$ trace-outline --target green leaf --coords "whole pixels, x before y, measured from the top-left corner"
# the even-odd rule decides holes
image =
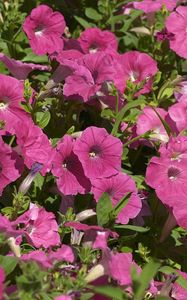
[[[117,216],[121,210],[126,206],[132,193],[129,193],[123,197],[116,205],[114,208],[114,211]]]
[[[128,299],[125,296],[125,295],[122,289],[118,287],[111,286],[107,285],[109,286],[105,286],[93,287],[93,291],[96,293],[109,297],[110,299],[121,300]]]
[[[138,279],[137,288],[135,292],[134,299],[134,300],[138,300],[143,299],[146,289],[149,287],[150,280],[151,281],[157,273],[159,269],[160,265],[161,264],[152,260],[147,264],[146,264],[141,273]]]
[[[35,187],[38,187],[41,191],[44,181],[44,177],[39,173],[38,173],[35,178],[34,181]]]
[[[82,18],[77,16],[74,16],[74,17],[79,24],[84,28],[86,28],[84,29],[92,27],[93,24],[92,24],[88,22]]]
[[[142,104],[144,100],[140,99],[136,100],[126,104],[120,111],[117,115],[115,124],[114,125],[111,133],[115,136],[117,134],[120,123],[123,119],[126,112],[132,108],[138,106]]]
[[[171,300],[171,298],[166,296],[164,296],[160,295],[156,297],[155,300]]]
[[[148,232],[150,229],[151,228],[140,227],[142,226],[127,225],[114,225],[114,228],[117,229],[125,229],[134,231],[142,233]]]
[[[44,128],[48,125],[49,121],[50,121],[51,115],[49,111],[44,111],[46,112],[37,112],[36,115],[36,121],[38,126],[43,129]]]
[[[15,268],[18,262],[18,259],[15,257],[8,256],[4,256],[0,255],[0,265],[4,270],[6,275],[9,275]]]
[[[178,277],[176,281],[180,286],[186,290],[187,290],[187,279],[186,281],[182,275],[180,275],[179,270],[177,270],[169,266],[164,266],[160,268],[159,271],[161,272],[169,275],[173,273],[177,275]]]
[[[109,193],[103,193],[103,194],[99,200],[97,204],[96,209],[98,224],[99,226],[103,226],[110,222],[110,215],[113,210],[112,203],[110,198],[108,194]]]
[[[40,56],[36,55],[32,52],[29,52],[22,60],[23,62],[27,62],[42,63],[48,63],[48,57],[46,55]],[[30,47],[28,50],[30,51]]]
[[[97,12],[98,11],[90,7],[89,7],[85,9],[85,15],[89,18],[96,21],[100,21],[102,19],[102,15]]]

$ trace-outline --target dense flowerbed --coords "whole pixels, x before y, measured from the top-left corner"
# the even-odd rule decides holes
[[[0,2],[0,286],[0,299],[46,300],[101,299],[133,300],[150,299],[165,300],[170,299],[187,300],[187,65],[187,1],[167,0],[119,1],[101,0],[36,1],[11,0]]]

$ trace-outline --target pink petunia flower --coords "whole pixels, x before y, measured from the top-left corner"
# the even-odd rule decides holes
[[[60,237],[58,233],[58,225],[55,219],[55,215],[51,212],[47,212],[44,208],[40,208],[35,205],[32,205],[28,211],[27,211],[22,215],[16,219],[16,223],[19,224],[23,224],[22,230],[23,230],[28,241],[33,245],[38,248],[41,247],[48,248],[52,246],[56,246],[59,245],[60,241]]]
[[[73,298],[71,296],[67,295],[61,295],[56,297],[55,296],[54,300],[72,300]]]
[[[32,10],[30,16],[26,17],[26,18],[23,24],[23,29],[27,35],[29,39],[30,45],[33,51],[38,55],[42,55],[47,53],[51,54],[56,51],[60,51],[63,47],[63,40],[61,36],[64,32],[65,26],[66,26],[65,21],[63,15],[58,12],[54,12],[49,6],[45,5],[40,5]]]
[[[133,7],[136,9],[142,10],[146,13],[149,13],[161,10],[164,5],[167,9],[167,10],[171,11],[175,8],[177,4],[177,0],[144,0],[139,2],[135,1],[133,3]]]
[[[1,74],[0,75],[0,121],[3,121],[5,124],[5,131],[7,131],[13,134],[15,133],[15,126],[18,121],[21,120],[24,122],[28,117],[28,116],[21,106],[21,101],[23,101],[23,82],[19,81],[16,79],[12,77]]]
[[[104,192],[108,193],[112,201],[113,206],[117,206],[115,205],[124,197],[129,193],[133,193],[132,194],[127,204],[120,212],[117,217],[117,222],[124,224],[127,224],[129,221],[129,219],[135,218],[139,213],[141,209],[142,205],[141,201],[137,193],[136,187],[134,182],[129,176],[124,173],[120,173],[116,175],[108,178],[91,179],[92,187],[92,191],[94,195],[95,200],[98,201]]]
[[[23,170],[23,163],[21,159],[19,157],[16,152],[11,149],[11,147],[4,143],[1,137],[0,138],[0,195],[2,194],[3,190],[9,183],[13,182],[18,178],[20,177]]]
[[[3,232],[7,238],[10,237],[14,237],[16,238],[20,236],[24,233],[22,229],[17,229],[17,223],[13,221],[12,223],[7,217],[3,216],[0,213],[0,232]]]
[[[17,60],[11,58],[2,53],[0,53],[0,61],[2,61],[6,66],[12,75],[19,80],[24,80],[27,78],[28,74],[34,70],[49,71],[50,69],[50,67],[44,65],[29,63],[27,63]]]
[[[174,93],[175,99],[179,102],[183,102],[181,101],[187,102],[187,81],[181,81],[176,87],[176,91]]]
[[[69,66],[73,70],[73,74],[72,74],[66,78],[63,91],[65,96],[69,97],[70,96],[77,95],[81,97],[85,103],[92,97],[96,95],[101,89],[104,83],[109,82],[114,83],[118,88],[121,81],[119,74],[122,74],[122,67],[113,53],[98,52],[93,54],[88,54],[79,59],[75,62],[69,61],[64,62],[64,65]]]
[[[164,144],[160,147],[159,152],[160,153],[162,157],[168,158],[171,160],[177,160],[179,161],[187,159],[187,137],[185,136],[177,136],[176,138],[172,136],[167,144]]]
[[[170,207],[171,207],[177,203],[179,204],[181,198],[186,199],[187,195],[185,187],[187,183],[187,160],[170,159],[166,157],[154,157],[151,159],[146,171],[146,183],[150,186],[155,189],[157,195],[162,202]]]
[[[65,223],[66,228],[67,227],[71,227],[79,231],[83,231],[84,233],[84,242],[85,244],[89,244],[93,249],[100,249],[104,250],[108,248],[107,244],[109,236],[110,236],[117,239],[118,235],[117,233],[107,229],[103,228],[99,226],[93,225],[89,225],[73,221]]]
[[[170,48],[180,56],[184,58],[187,58],[187,30],[186,32],[187,24],[187,7],[183,6],[178,6],[180,7],[177,7],[176,11],[171,13],[167,19],[166,22],[166,27],[168,31],[169,32],[173,34],[174,36],[170,41]]]
[[[187,299],[187,290],[183,288],[179,285],[177,281],[176,280],[173,284],[173,286],[171,294],[172,297],[177,300],[182,300]],[[187,282],[187,273],[180,271],[178,271],[179,275],[185,279]]]
[[[135,84],[141,83],[142,81],[146,81],[145,82],[142,89],[135,94],[137,95],[147,93],[149,93],[151,90],[153,80],[153,76],[157,73],[158,69],[157,68],[157,64],[155,60],[151,58],[148,54],[139,52],[137,51],[129,51],[124,54],[120,55],[118,60],[123,68],[123,79],[124,83],[123,84],[123,88],[127,87],[126,86],[126,80],[130,80]]]
[[[36,251],[32,251],[26,254],[23,254],[20,259],[23,261],[33,261],[40,265],[42,268],[47,269],[51,268],[52,266],[52,264],[44,251],[40,250],[34,250]]]
[[[117,174],[120,170],[121,166],[122,144],[120,140],[107,133],[106,129],[102,128],[99,128],[92,126],[84,130],[80,138],[77,139],[74,148],[75,153],[78,157],[82,164],[84,171],[85,175],[89,178],[99,178],[106,177]]]
[[[150,138],[153,140],[157,140],[165,142],[167,142],[169,138],[167,133],[159,117],[154,110],[150,107],[145,107],[142,112],[138,117],[136,125],[136,129],[137,135],[141,135],[147,132],[148,131],[152,131],[150,134]],[[164,121],[168,113],[164,110],[165,109],[160,108],[157,108],[156,110],[159,115],[161,116]]]
[[[174,122],[178,131],[179,132],[183,131],[181,130],[187,129],[187,116],[186,112],[187,108],[187,103],[186,101],[182,101],[182,102],[177,103],[169,107],[168,112],[169,116]]]
[[[71,247],[67,245],[63,244],[62,246],[55,251],[50,251],[48,254],[48,258],[51,259],[49,260],[53,262],[60,261],[64,261],[72,263],[74,260],[75,259],[73,251]]]
[[[41,171],[41,173],[45,175],[45,173],[50,171],[52,166],[52,162],[53,150],[49,141],[48,137],[43,133],[42,129],[35,125],[31,119],[27,119],[24,124],[24,125],[20,122],[19,121],[16,125],[16,133],[18,149],[18,152],[23,156],[25,164],[29,169],[31,169],[33,165],[37,162],[43,165],[43,167]]]
[[[5,279],[5,274],[3,268],[0,267],[0,299],[3,299],[3,293],[4,287],[3,283]]]
[[[114,34],[111,32],[107,30],[105,30],[103,31],[98,28],[88,28],[82,32],[78,40],[82,49],[84,53],[94,53],[98,51],[114,50],[115,51],[117,50],[118,44],[117,40]]]
[[[52,165],[53,163],[52,171],[53,175],[57,177],[57,185],[60,191],[65,195],[75,195],[79,193],[83,194],[90,189],[90,184],[89,180],[85,177],[83,169],[81,164],[77,156],[73,153],[74,143],[73,138],[68,135],[65,135],[62,140],[60,140],[58,144],[54,155]]]

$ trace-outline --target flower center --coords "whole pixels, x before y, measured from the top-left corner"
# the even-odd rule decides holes
[[[44,29],[42,25],[38,25],[35,29],[35,35],[40,37],[41,36],[42,36]]]
[[[8,107],[8,103],[7,99],[3,98],[5,99],[0,100],[0,109],[2,109],[2,110],[7,108]]]
[[[93,146],[90,150],[89,155],[90,158],[94,158],[98,157],[101,153],[101,151],[100,147],[96,145],[97,146]]]
[[[98,45],[94,44],[92,44],[89,49],[89,52],[92,53],[96,53],[98,50]]]
[[[168,170],[168,176],[170,180],[176,180],[179,176],[181,172],[180,171],[180,170],[174,167],[170,167]]]
[[[131,70],[130,77],[131,81],[134,82],[138,79],[139,75],[138,72],[132,71]]]

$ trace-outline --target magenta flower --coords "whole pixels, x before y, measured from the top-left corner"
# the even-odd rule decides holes
[[[167,10],[171,11],[175,8],[177,4],[177,0],[144,0],[139,2],[135,1],[134,0],[133,5],[135,9],[143,10],[145,13],[149,13],[161,10],[164,5],[167,9]]]
[[[11,149],[11,147],[4,143],[1,137],[0,138],[0,195],[2,194],[3,190],[6,186],[12,182],[13,182],[18,178],[20,177],[23,170],[23,165],[22,161],[19,157],[16,152]]]
[[[82,164],[84,171],[85,175],[89,178],[99,178],[106,177],[117,174],[120,170],[121,166],[122,144],[120,140],[107,133],[106,129],[102,128],[99,128],[92,126],[84,130],[80,138],[77,139],[74,148],[75,153],[78,157]]]
[[[178,204],[181,200],[179,199],[184,198],[185,200],[187,195],[185,187],[187,183],[187,160],[170,159],[166,157],[160,157],[154,157],[151,159],[146,171],[146,183],[153,188],[154,188],[159,199],[165,204],[171,207],[177,203]]]
[[[187,30],[186,32],[187,24],[187,7],[181,6],[179,6],[176,10],[175,12],[172,12],[166,21],[166,27],[168,31],[169,32],[173,34],[174,36],[170,41],[170,48],[180,56],[184,58],[187,58]]]
[[[73,298],[71,296],[67,295],[61,295],[56,297],[55,296],[54,300],[72,300]]]
[[[83,169],[81,164],[77,156],[73,151],[74,145],[74,141],[69,135],[65,135],[61,141],[57,145],[52,164],[53,164],[52,171],[53,175],[57,177],[57,185],[60,191],[65,195],[75,195],[78,193],[84,194],[85,192],[90,190],[90,184],[89,180],[85,177]]]
[[[26,17],[25,22],[24,20],[23,28],[29,39],[30,45],[33,51],[38,55],[42,55],[47,53],[51,54],[56,51],[60,51],[63,47],[62,35],[66,26],[65,21],[63,15],[58,12],[54,12],[49,6],[45,5],[40,5],[32,10],[30,16]]]
[[[24,214],[17,218],[16,223],[19,224],[23,224],[22,230],[23,230],[28,241],[33,245],[38,248],[42,247],[47,248],[59,245],[60,241],[60,237],[58,233],[58,225],[55,219],[55,215],[51,212],[47,212],[44,208],[40,208],[35,205],[32,205],[29,210],[24,213]]]
[[[165,142],[167,142],[169,137],[160,119],[154,110],[150,107],[145,107],[142,112],[138,117],[136,125],[136,129],[137,135],[141,135],[147,132],[147,131],[151,131],[150,136],[151,139],[153,140],[157,140]],[[159,115],[165,120],[167,113],[164,109],[160,108],[157,108],[156,110]]]
[[[37,162],[44,165],[41,171],[43,175],[47,172],[49,172],[52,166],[52,160],[53,150],[51,146],[47,136],[43,133],[42,129],[33,123],[31,119],[27,119],[24,124],[24,125],[20,122],[17,123],[16,128],[16,132],[18,148],[18,152],[21,153],[24,159],[25,165],[30,169],[31,169],[33,165]]]
[[[127,224],[129,221],[129,219],[135,218],[139,213],[141,209],[142,205],[141,201],[137,193],[136,187],[134,182],[129,176],[124,173],[120,173],[116,175],[108,178],[91,179],[92,187],[92,191],[94,195],[95,200],[98,201],[104,192],[108,193],[112,201],[113,206],[117,206],[115,205],[124,197],[129,193],[133,193],[132,194],[127,204],[120,212],[117,217],[117,222],[124,224]]]
[[[4,287],[3,283],[5,279],[5,274],[3,268],[0,267],[0,299],[3,299],[3,293]]]
[[[16,79],[12,77],[1,74],[0,75],[0,120],[4,122],[5,124],[5,131],[7,131],[13,134],[15,133],[15,126],[18,121],[22,120],[23,123],[27,117],[28,119],[28,116],[22,108],[20,104],[24,100],[23,97],[23,82],[19,81]]]
[[[170,139],[168,143],[167,144],[163,144],[160,148],[159,151],[161,155],[161,157],[166,157],[170,159],[171,160],[176,160],[180,161],[186,159],[187,159],[187,137],[185,136],[177,136],[176,138],[172,137]]]
[[[118,285],[126,285],[128,286],[132,284],[131,274],[131,270],[133,263],[132,258],[132,254],[130,253],[115,253],[111,252],[109,249],[103,253],[103,257],[101,262],[103,265],[105,269],[105,273],[115,280],[120,284]]]
[[[179,284],[176,280],[173,284],[171,295],[173,299],[180,300],[182,300],[187,299],[187,290],[185,289],[181,286]],[[179,270],[178,271],[179,275],[184,278],[185,282],[187,279],[187,273],[183,272]]]
[[[14,237],[16,238],[20,236],[24,233],[22,229],[17,230],[17,223],[15,222],[11,222],[7,217],[3,216],[0,213],[0,232],[3,232],[4,233],[6,237]]]
[[[187,103],[186,101],[182,101],[182,102],[177,103],[169,107],[168,112],[169,115],[172,120],[172,122],[173,120],[178,131],[179,132],[185,129],[187,129],[187,116],[186,112],[187,108]]]
[[[181,81],[176,87],[176,91],[174,92],[175,98],[178,102],[183,102],[181,101],[187,102],[187,81]]]
[[[46,254],[46,253],[41,250],[34,250],[36,251],[32,251],[26,254],[23,254],[20,259],[23,261],[33,261],[40,265],[42,268],[47,269],[51,268],[52,266],[52,264]]]
[[[44,65],[29,63],[27,63],[10,58],[4,54],[2,53],[0,53],[0,61],[2,61],[6,66],[12,75],[16,78],[20,80],[24,80],[27,78],[28,74],[34,70],[49,71],[50,69],[50,67]]]
[[[64,65],[69,66],[73,70],[73,74],[72,74],[65,79],[64,90],[64,95],[68,97],[74,95],[79,96],[86,102],[92,97],[96,95],[100,90],[105,82],[112,82],[118,87],[121,80],[118,74],[122,74],[122,67],[119,63],[116,57],[113,53],[98,52],[93,54],[88,54],[79,59],[75,62],[69,61],[64,62]]]
[[[84,53],[94,53],[98,51],[101,51],[112,50],[116,51],[118,47],[118,43],[116,38],[114,34],[111,32],[107,30],[105,30],[103,31],[98,28],[88,28],[82,32],[78,40],[82,49]]]
[[[126,81],[129,80],[136,84],[140,83],[145,80],[145,83],[143,87],[137,94],[137,95],[146,93],[150,93],[152,85],[153,77],[157,72],[158,70],[156,61],[151,58],[148,54],[139,52],[137,51],[130,51],[119,56],[119,61],[122,65],[124,74],[123,77],[125,81],[124,84],[124,89],[126,86]]]
[[[75,259],[73,251],[71,247],[67,245],[63,244],[60,248],[55,251],[50,251],[48,255],[49,260],[53,262],[60,261],[64,261],[73,263],[74,259]]]

